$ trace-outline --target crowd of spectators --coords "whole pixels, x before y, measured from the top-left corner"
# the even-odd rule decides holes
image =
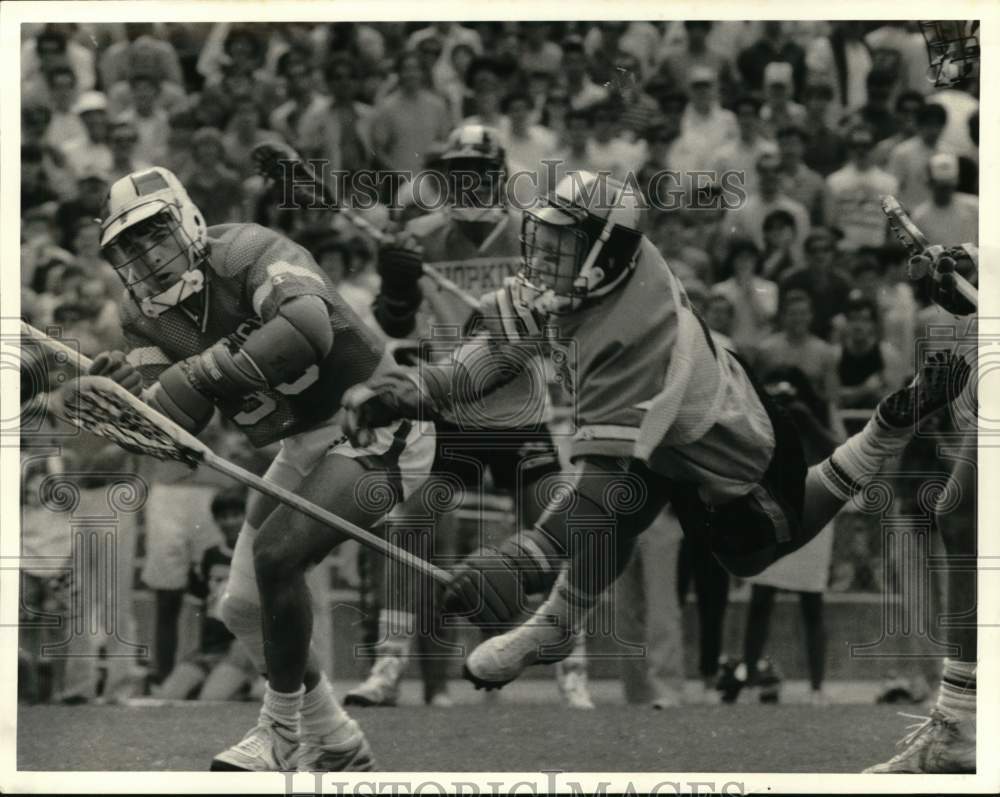
[[[422,169],[451,128],[464,121],[495,126],[505,144],[509,171],[536,171],[541,192],[548,187],[542,161],[558,160],[563,170],[600,170],[622,179],[634,174],[643,190],[662,169],[682,173],[683,199],[670,208],[650,207],[643,214],[644,230],[661,250],[720,340],[733,347],[762,376],[789,365],[801,369],[835,425],[843,410],[868,409],[913,370],[914,342],[937,312],[905,279],[905,254],[894,245],[879,208],[882,194],[897,194],[933,243],[978,242],[978,79],[958,89],[937,89],[926,79],[927,53],[915,23],[896,21],[562,22],[390,23],[54,23],[22,26],[21,229],[22,316],[38,327],[57,326],[89,355],[122,345],[116,305],[123,289],[100,251],[100,207],[113,180],[149,165],[166,166],[176,173],[210,224],[256,221],[278,227],[310,249],[350,302],[364,315],[377,288],[371,244],[329,211],[278,211],[248,154],[260,141],[283,140],[336,171]],[[738,203],[722,203],[724,175],[738,175]],[[691,172],[713,173],[706,184],[695,183]]]

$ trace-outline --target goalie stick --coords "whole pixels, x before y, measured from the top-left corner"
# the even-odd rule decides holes
[[[978,290],[955,270],[955,260],[943,245],[931,245],[922,232],[896,198],[890,195],[882,198],[882,209],[895,236],[911,255],[908,267],[908,275],[911,280],[919,280],[928,276],[940,283],[946,278],[954,279],[954,292],[971,307],[971,312],[978,310]],[[925,270],[925,260],[929,262],[929,270]]]
[[[327,207],[337,207],[348,221],[379,244],[387,243],[389,236],[362,216],[345,206],[338,205],[324,180],[318,178],[310,165],[290,146],[272,142],[264,142],[255,146],[252,153],[259,175],[279,182],[284,181],[293,186],[309,186],[318,192]],[[422,264],[423,273],[437,285],[439,289],[452,293],[473,310],[481,309],[480,301],[430,265]],[[307,179],[301,182],[293,179],[295,168],[301,169]]]
[[[59,414],[86,431],[114,442],[126,450],[163,460],[177,461],[192,467],[204,465],[272,498],[388,557],[444,584],[451,582],[451,576],[445,571],[293,493],[242,468],[217,455],[206,445],[109,378],[101,376],[81,376],[62,387],[69,400],[61,402]],[[22,333],[55,353],[78,361],[80,373],[85,373],[92,363],[89,358],[22,321]]]

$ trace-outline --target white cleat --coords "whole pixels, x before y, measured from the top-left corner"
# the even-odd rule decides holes
[[[580,710],[593,710],[595,707],[588,688],[588,679],[585,665],[567,660],[556,664],[556,678],[560,693],[567,707]]]
[[[553,663],[563,660],[572,652],[575,638],[568,630],[545,616],[532,615],[523,624],[508,632],[490,638],[478,645],[467,658],[463,668],[463,675],[478,689],[498,689],[517,678],[527,667],[540,663]]]
[[[903,750],[886,762],[864,769],[865,774],[959,774],[976,772],[976,746],[975,717],[957,719],[948,716],[935,708],[929,717],[919,717],[908,714],[901,715],[917,720],[909,734],[897,743]]]
[[[399,686],[405,667],[404,662],[399,656],[379,656],[365,681],[346,694],[343,702],[343,706],[354,706],[371,707],[375,706],[390,707],[397,705],[399,691]]]
[[[297,731],[280,725],[260,722],[246,734],[241,741],[216,756],[211,763],[210,771],[275,772],[277,771],[296,771],[299,746]]]
[[[355,721],[351,720],[347,729],[343,729],[329,737],[316,739],[302,736],[297,768],[299,772],[370,771],[374,769],[375,757],[363,732]]]

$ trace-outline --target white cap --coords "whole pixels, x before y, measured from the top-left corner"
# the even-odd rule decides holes
[[[780,84],[791,86],[793,81],[793,69],[791,63],[776,61],[770,63],[765,67],[763,81],[765,86]]]
[[[92,111],[107,111],[108,105],[106,97],[103,93],[96,91],[86,91],[81,94],[75,103],[72,110],[77,114],[81,114]]]

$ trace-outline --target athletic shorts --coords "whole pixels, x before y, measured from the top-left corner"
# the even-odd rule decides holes
[[[547,429],[506,430],[499,432],[484,430],[465,430],[438,421],[435,425],[436,443],[433,471],[456,475],[466,487],[481,487],[487,471],[495,489],[511,492],[532,484],[544,476],[561,470],[558,454],[551,432]]]

